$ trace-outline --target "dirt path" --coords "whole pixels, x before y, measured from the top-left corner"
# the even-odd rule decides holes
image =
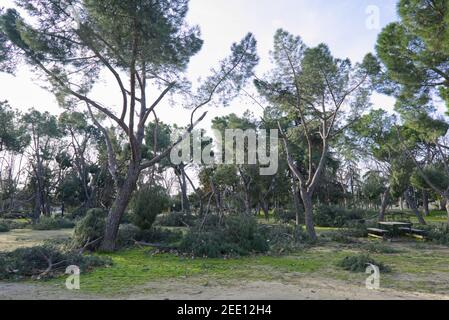
[[[287,284],[279,282],[264,281],[232,283],[227,285],[215,284],[200,285],[187,281],[177,281],[155,282],[132,289],[130,293],[113,296],[104,296],[74,292],[47,285],[0,283],[0,300],[18,299],[36,300],[34,299],[53,300],[86,299],[117,299],[140,300],[162,300],[166,299],[175,300],[181,299],[190,300],[310,300],[419,300],[449,300],[449,296],[421,293],[401,292],[389,289],[369,290],[361,286],[348,285],[344,282],[317,278],[303,279],[294,284]]]

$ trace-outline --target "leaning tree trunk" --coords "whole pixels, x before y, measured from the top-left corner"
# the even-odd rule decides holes
[[[307,232],[312,241],[316,241],[317,239],[316,231],[315,231],[313,219],[313,209],[312,194],[306,191],[305,189],[301,188],[301,197],[303,201],[304,208],[305,222]]]
[[[216,205],[219,216],[221,217],[222,211],[222,207],[221,196],[220,192],[216,187],[214,182],[212,178],[210,178],[210,185],[216,201]]]
[[[106,227],[104,237],[100,249],[101,251],[110,252],[114,251],[116,247],[116,241],[119,228],[122,217],[131,199],[132,194],[136,186],[137,181],[139,176],[139,170],[138,166],[131,166],[128,170],[126,178],[123,184],[119,189],[115,200],[109,212],[106,223]]]
[[[425,216],[429,216],[430,215],[429,204],[429,196],[427,191],[423,190],[423,204],[424,214]]]
[[[386,210],[389,202],[390,191],[390,187],[388,187],[383,194],[382,197],[381,207],[379,215],[379,221],[384,221],[385,219]]]
[[[410,190],[408,190],[404,192],[404,196],[407,203],[410,208],[416,216],[417,217],[420,224],[425,225],[426,225],[426,222],[423,217],[419,211],[415,202],[410,195]]]
[[[448,225],[447,227],[449,231],[449,194],[447,194],[447,196],[446,194],[444,198],[443,198],[445,201],[446,206],[445,207],[447,212],[448,218],[448,222],[447,220]]]
[[[440,210],[442,211],[446,210],[448,201],[447,202],[446,198],[442,197],[440,201],[439,202]]]
[[[294,202],[296,219],[296,226],[298,226],[300,225],[301,207],[301,202],[299,196],[299,192],[296,183],[296,181],[293,181],[292,186],[292,190]]]
[[[180,168],[181,175],[180,180],[181,190],[182,196],[182,200],[183,212],[186,214],[190,215],[191,213],[191,209],[190,204],[187,193],[187,186],[186,175],[185,170],[183,165],[181,165]]]

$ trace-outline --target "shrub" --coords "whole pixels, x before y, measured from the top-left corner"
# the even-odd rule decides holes
[[[347,232],[349,230],[339,230],[337,231],[332,231],[327,233],[325,237],[334,242],[345,244],[353,244],[359,242],[355,239]]]
[[[363,249],[371,253],[380,254],[394,254],[402,252],[399,250],[383,244],[377,243],[369,243],[363,245],[362,248]]]
[[[364,216],[363,212],[360,210],[347,210],[343,208],[335,206],[329,206],[323,205],[318,207],[314,211],[314,219],[316,224],[322,227],[336,227],[340,228],[353,221],[358,220],[362,220]]]
[[[2,233],[10,231],[10,230],[9,226],[3,223],[0,223],[0,233]]]
[[[276,225],[272,226],[266,226],[264,232],[268,241],[270,247],[270,251],[276,253],[285,253],[295,251],[299,249],[303,249],[305,245],[310,244],[310,239],[304,231],[302,227],[293,226],[287,225]]]
[[[172,213],[165,214],[158,217],[157,217],[155,225],[171,227],[180,227],[193,226],[195,223],[197,219],[196,217],[192,215],[188,215],[182,212],[170,212]]]
[[[29,223],[25,221],[21,221],[10,219],[3,219],[5,220],[0,220],[0,224],[2,225],[6,225],[9,229],[9,230],[18,229],[24,229],[28,227],[29,225]]]
[[[73,243],[75,247],[80,248],[84,247],[87,243],[101,238],[104,236],[106,214],[104,209],[89,209],[86,216],[79,221],[76,225],[73,239]],[[97,242],[89,246],[88,250],[94,250],[98,248],[100,244],[100,241]]]
[[[64,217],[65,217],[71,220],[78,220],[85,216],[88,210],[89,209],[85,206],[83,205],[77,208],[72,211],[65,213]]]
[[[49,217],[44,216],[40,218],[38,222],[32,225],[32,229],[37,230],[49,230],[68,229],[75,227],[75,223],[67,219],[63,218],[59,218]]]
[[[53,245],[45,245],[28,248],[20,248],[10,252],[4,253],[0,253],[0,280],[15,279],[20,279],[32,277],[36,278],[50,278],[55,276],[64,272],[67,266],[74,265],[79,266],[82,272],[88,271],[95,267],[99,267],[113,264],[109,258],[82,255],[74,251],[65,251]],[[53,265],[49,269],[49,260]]]
[[[3,214],[2,213],[2,218],[5,219],[12,219],[10,220],[19,219],[25,219],[30,218],[30,214],[26,212],[8,212]]]
[[[162,213],[164,209],[168,208],[170,199],[167,194],[166,190],[159,186],[155,186],[148,189],[142,189],[136,192],[133,199],[131,203],[131,207],[132,209],[130,215],[131,222],[143,230],[151,228],[157,216]]]
[[[384,263],[377,262],[368,255],[362,254],[352,256],[348,256],[342,259],[337,265],[348,271],[355,272],[365,272],[367,267],[371,264],[379,267],[379,270],[386,273],[391,272],[391,268],[383,264]]]
[[[328,232],[323,236],[328,239],[332,241],[344,244],[351,244],[359,242],[357,238],[366,238],[368,235],[367,228],[372,226],[373,228],[378,226],[375,224],[370,224],[363,221],[351,221],[347,223],[345,227],[338,230]]]
[[[423,226],[423,228],[426,232],[426,237],[431,241],[441,245],[449,245],[449,230],[447,226],[441,227],[439,227],[434,225],[432,226]]]
[[[161,243],[170,244],[178,242],[182,240],[183,236],[182,231],[175,231],[159,228],[154,227],[149,230],[140,230],[136,236],[136,240],[149,243]]]
[[[276,209],[278,210],[274,210],[274,217],[277,222],[288,223],[297,221],[296,220],[296,212],[295,212],[292,210]]]
[[[266,236],[261,230],[254,217],[244,216],[228,216],[223,219],[223,225],[219,226],[206,226],[201,231],[198,225],[190,229],[182,241],[179,248],[182,252],[196,256],[214,258],[222,256],[247,255],[251,253],[262,253],[268,251],[269,248]]]
[[[132,224],[121,224],[119,228],[119,230],[117,238],[117,246],[120,247],[127,247],[133,245],[140,230],[138,227]]]

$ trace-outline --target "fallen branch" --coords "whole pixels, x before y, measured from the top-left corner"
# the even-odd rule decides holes
[[[83,247],[83,248],[80,249],[79,254],[83,254],[86,249],[90,246],[98,242],[102,239],[104,238],[102,237],[98,238],[96,240],[90,241],[90,239],[89,237],[86,243]]]
[[[167,251],[176,250],[177,248],[173,246],[169,246],[159,243],[150,243],[139,241],[134,240],[135,244],[136,245],[140,247],[151,247],[156,248],[162,251]]]

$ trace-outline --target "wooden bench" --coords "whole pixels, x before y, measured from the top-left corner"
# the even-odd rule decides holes
[[[375,228],[369,228],[367,229],[368,233],[368,236],[371,237],[379,239],[385,239],[387,234],[389,233],[389,231],[381,229]]]
[[[400,228],[398,229],[406,233],[407,236],[410,236],[421,240],[425,239],[424,234],[425,236],[425,230],[423,230],[412,228]]]

